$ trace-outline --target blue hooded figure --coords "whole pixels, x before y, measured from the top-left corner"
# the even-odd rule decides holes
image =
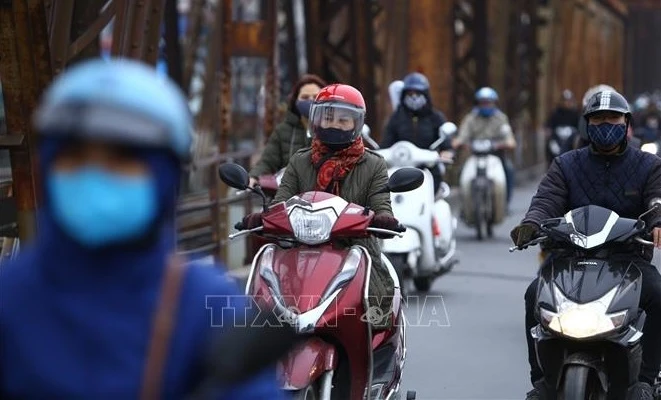
[[[59,76],[47,91],[35,116],[35,125],[40,136],[39,155],[43,200],[38,216],[38,236],[14,260],[0,267],[0,398],[137,399],[141,392],[152,335],[153,316],[160,303],[162,282],[168,270],[169,258],[176,250],[175,212],[179,178],[191,147],[191,119],[186,100],[175,84],[158,76],[155,70],[136,61],[99,59],[81,63]],[[177,305],[157,392],[165,399],[181,399],[190,393],[203,378],[210,337],[220,335],[233,316],[244,315],[248,302],[218,268],[188,264],[183,270]],[[273,367],[267,369],[259,377],[219,391],[217,399],[282,399]]]

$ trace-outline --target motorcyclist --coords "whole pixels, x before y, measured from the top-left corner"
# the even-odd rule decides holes
[[[375,214],[372,225],[381,228],[398,231],[405,230],[393,216],[391,206],[389,193],[378,193],[388,182],[387,166],[383,158],[379,155],[364,147],[361,133],[366,111],[365,103],[362,94],[356,89],[348,85],[340,84],[333,84],[322,89],[312,106],[310,122],[310,130],[313,136],[312,147],[300,150],[292,157],[286,169],[273,202],[285,201],[294,196],[307,191],[325,191],[340,196],[347,201],[369,207]],[[392,315],[389,315],[394,288],[393,282],[386,268],[381,261],[381,250],[376,238],[366,238],[337,243],[342,246],[357,244],[365,246],[371,255],[373,268],[370,277],[369,293],[371,307],[379,307],[382,311],[383,319],[372,325],[377,329],[386,329],[392,326]],[[261,225],[261,213],[247,215],[238,227],[247,229]]]
[[[461,122],[458,135],[453,141],[454,148],[467,145],[473,140],[478,139],[489,139],[494,140],[499,152],[499,156],[503,164],[506,176],[507,192],[507,203],[509,204],[512,195],[514,183],[514,167],[512,163],[504,153],[505,150],[514,150],[516,147],[516,141],[507,116],[495,106],[498,99],[498,95],[496,91],[489,87],[483,87],[476,92],[475,98],[477,105]]]
[[[579,112],[576,108],[575,99],[573,94],[569,89],[563,90],[559,105],[557,107],[549,116],[545,124],[547,142],[551,137],[556,128],[568,126],[578,129],[579,120],[581,116]],[[547,149],[547,159],[549,164],[555,156]]]
[[[259,160],[250,171],[250,187],[254,186],[261,175],[273,174],[285,167],[293,154],[299,150],[310,145],[310,139],[307,132],[311,104],[318,93],[326,84],[320,77],[310,74],[306,74],[295,84],[290,95],[287,111],[284,121],[277,125],[274,131],[269,137]]]
[[[177,193],[184,162],[190,157],[192,119],[185,98],[175,83],[162,77],[151,67],[135,61],[95,59],[79,63],[59,76],[46,92],[35,116],[35,126],[40,138],[38,150],[42,199],[36,238],[15,259],[0,267],[0,398],[139,398],[148,351],[158,337],[151,332],[157,306],[163,302],[161,287],[173,270],[180,270],[180,291],[172,302],[179,310],[172,318],[173,329],[167,342],[170,353],[163,354],[160,391],[166,398],[185,398],[205,377],[205,361],[211,334],[223,329],[211,327],[205,298],[212,295],[226,299],[227,316],[243,315],[247,300],[219,269],[177,261],[170,257],[176,252],[175,221]],[[221,399],[282,398],[273,367],[262,376],[222,391]]]
[[[661,197],[661,158],[627,146],[626,134],[631,115],[627,101],[622,95],[614,91],[606,90],[594,94],[588,101],[583,112],[591,145],[559,156],[553,162],[531,202],[529,210],[520,224],[512,230],[511,237],[517,246],[523,245],[538,235],[540,221],[550,218],[559,217],[571,210],[585,205],[596,205],[611,209],[624,218],[636,218],[648,209],[651,200]],[[651,396],[651,386],[658,373],[661,360],[661,277],[655,267],[649,263],[653,255],[649,248],[645,251],[630,257],[635,257],[643,275],[641,294],[641,306],[647,313],[642,339],[643,355],[639,383],[634,389]],[[543,373],[537,363],[534,344],[530,331],[537,323],[534,313],[537,285],[537,278],[529,286],[525,295],[525,320],[531,376],[534,388],[528,395],[527,399],[538,399],[544,389]],[[653,228],[653,238],[656,248],[661,247],[661,220],[656,216],[646,222]],[[546,266],[552,255],[544,261]]]
[[[636,123],[636,128],[633,134],[644,143],[656,142],[660,139],[661,125],[661,111],[658,110],[655,103],[650,100],[647,96],[641,96],[636,102],[639,108],[637,113],[633,116]]]
[[[428,149],[439,137],[439,129],[446,121],[445,115],[441,112],[434,109],[431,101],[429,80],[422,74],[415,72],[408,75],[404,78],[399,105],[387,124],[385,134],[380,145],[381,148],[387,148],[399,141],[408,141],[423,149]],[[441,152],[441,157],[450,159],[453,157],[451,139],[443,141],[437,150]],[[434,193],[437,193],[443,180],[442,171],[436,166],[430,169],[434,182]]]

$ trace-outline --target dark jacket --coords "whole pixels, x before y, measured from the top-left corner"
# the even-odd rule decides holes
[[[379,147],[387,148],[399,141],[408,141],[414,144],[419,148],[426,149],[439,138],[438,131],[441,125],[446,122],[446,116],[441,112],[434,109],[429,95],[425,94],[427,97],[428,103],[421,111],[415,112],[408,110],[404,104],[400,102],[400,104],[386,125],[384,137]],[[445,140],[437,150],[441,151],[452,149],[451,140]]]
[[[250,171],[250,176],[255,177],[268,174],[273,174],[285,167],[294,153],[301,149],[310,145],[311,139],[307,137],[306,129],[301,122],[299,116],[288,110],[284,121],[277,125],[273,133],[269,138],[260,159]]]
[[[366,148],[365,154],[343,180],[340,192],[341,197],[345,200],[360,205],[369,205],[375,214],[386,213],[392,216],[392,211],[389,193],[373,194],[386,186],[388,181],[387,167],[384,159],[379,155]],[[316,183],[317,171],[312,164],[310,147],[296,153],[287,167],[273,202],[285,201],[295,195],[314,190]],[[367,239],[357,239],[351,242],[365,246],[370,252],[375,264],[380,263],[380,248],[377,241],[373,236]]]
[[[559,217],[573,209],[588,205],[595,205],[607,208],[626,218],[637,218],[648,209],[650,201],[655,198],[661,198],[661,158],[628,146],[620,154],[608,156],[596,154],[590,146],[571,151],[555,158],[539,187],[522,222],[530,222],[538,224],[544,219]],[[652,223],[657,226],[657,220]]]
[[[363,156],[343,180],[340,190],[341,197],[348,202],[364,206],[368,205],[375,214],[385,213],[392,216],[390,193],[374,194],[379,190],[384,188],[388,181],[387,167],[384,159],[378,154],[366,149]],[[299,150],[291,159],[286,169],[273,202],[285,201],[295,195],[315,190],[317,171],[311,163],[311,148]],[[377,240],[374,236],[363,239],[337,240],[336,244],[340,246],[361,245],[367,249],[372,259],[372,273],[370,277],[370,302],[379,299],[392,295],[394,289],[392,280],[388,272],[381,262],[381,250]],[[387,298],[378,304],[386,310],[390,306],[391,300]]]

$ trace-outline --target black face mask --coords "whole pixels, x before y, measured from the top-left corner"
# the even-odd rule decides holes
[[[350,146],[353,141],[354,137],[354,131],[352,130],[347,131],[335,128],[317,128],[316,136],[325,146],[334,151],[338,151],[346,148]]]

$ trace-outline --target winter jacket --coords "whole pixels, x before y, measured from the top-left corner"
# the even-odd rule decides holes
[[[480,116],[477,110],[472,110],[461,122],[457,139],[459,143],[470,143],[471,140],[482,139],[501,140],[512,143],[515,143],[514,135],[510,125],[508,117],[501,110],[496,110],[495,114],[490,117],[486,117]]]
[[[374,194],[379,190],[384,188],[388,181],[387,167],[384,159],[379,155],[366,148],[364,155],[344,179],[340,191],[341,197],[348,202],[364,206],[368,205],[375,214],[386,213],[392,216],[392,211],[389,192]],[[305,192],[315,190],[317,171],[312,164],[310,147],[299,151],[292,157],[286,169],[277,192],[273,201],[274,203],[285,201],[294,196]],[[372,258],[373,271],[370,286],[370,292],[372,296],[391,296],[394,289],[392,279],[380,260],[381,250],[376,238],[370,237],[365,239],[338,240],[336,244],[346,247],[356,244],[366,247]],[[384,308],[391,303],[383,303]]]
[[[262,175],[273,174],[286,167],[290,158],[299,150],[310,145],[311,139],[307,137],[306,129],[301,122],[300,117],[291,111],[288,111],[284,121],[276,126],[275,130],[268,140],[260,159],[250,171],[250,176],[257,178]]]
[[[384,137],[379,147],[387,148],[399,141],[408,141],[423,149],[428,149],[439,137],[439,127],[446,122],[446,116],[441,112],[433,109],[430,97],[428,93],[424,93],[427,98],[427,105],[422,109],[415,112],[410,110],[401,102],[387,123]],[[437,150],[441,151],[451,149],[451,140],[445,140]],[[402,93],[402,100],[405,94],[406,93]]]
[[[610,209],[622,217],[635,219],[648,210],[650,201],[656,198],[661,198],[661,159],[656,156],[628,146],[618,155],[599,155],[589,146],[568,152],[555,158],[545,176],[542,180],[526,214],[522,222],[529,222],[537,224],[546,219],[560,217],[570,210],[587,205],[595,205]],[[647,222],[656,227],[660,222],[656,219]]]

